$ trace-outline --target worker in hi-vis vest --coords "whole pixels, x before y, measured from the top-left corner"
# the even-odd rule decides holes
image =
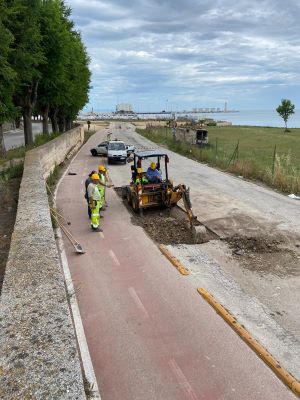
[[[105,209],[108,205],[106,201],[106,187],[110,187],[114,186],[111,184],[107,184],[107,183],[109,179],[107,171],[104,165],[100,165],[98,166],[99,180],[99,186],[98,184],[99,192],[102,194],[103,198],[102,210],[106,210]]]
[[[102,205],[103,200],[103,196],[102,195],[99,191],[99,175],[95,173],[91,177],[92,181],[93,182],[89,184],[87,189],[88,193],[89,202],[91,211],[91,225],[92,231],[98,232],[102,232],[102,229],[100,227],[100,209]]]

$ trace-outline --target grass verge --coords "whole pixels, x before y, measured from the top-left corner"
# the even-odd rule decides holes
[[[283,129],[277,128],[229,126],[231,127],[209,127],[209,145],[204,147],[200,147],[183,140],[173,140],[171,128],[150,127],[143,129],[137,129],[138,133],[154,142],[167,146],[171,150],[200,162],[204,162],[212,166],[245,178],[262,182],[273,188],[285,193],[291,193],[300,194],[300,129],[291,129],[290,133],[283,133]]]

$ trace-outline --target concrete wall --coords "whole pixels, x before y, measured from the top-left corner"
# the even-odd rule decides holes
[[[76,151],[82,143],[84,135],[83,128],[79,127],[64,134],[52,141],[34,150],[27,152],[24,163],[24,171],[20,189],[18,209],[2,291],[0,311],[0,399],[85,399],[82,376],[74,331],[65,290],[64,280],[51,222],[45,185],[45,179],[56,164],[60,164],[69,153]]]

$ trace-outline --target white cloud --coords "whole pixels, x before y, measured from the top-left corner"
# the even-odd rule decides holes
[[[202,106],[216,106],[220,99],[220,93],[227,93],[235,98],[228,99],[235,108],[246,107],[256,101],[259,107],[271,108],[283,97],[289,97],[291,92],[293,102],[300,103],[299,95],[295,98],[296,88],[300,83],[300,43],[298,24],[300,13],[299,1],[291,0],[283,6],[279,0],[242,0],[238,2],[231,0],[200,1],[188,0],[130,0],[126,2],[119,0],[68,0],[73,12],[72,16],[83,37],[92,61],[91,66],[93,77],[90,104],[97,98],[97,107],[114,109],[117,97],[137,104],[142,100],[145,107],[154,106],[158,109],[164,108],[165,99],[168,98],[182,108],[192,107],[201,98]]]

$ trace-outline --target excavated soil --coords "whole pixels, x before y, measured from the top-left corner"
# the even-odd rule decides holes
[[[296,246],[293,250],[284,240],[278,240],[264,236],[256,237],[246,237],[232,236],[234,237],[224,239],[232,250],[232,255],[237,259],[241,267],[257,273],[261,275],[268,274],[276,275],[281,277],[292,276],[300,276],[300,254]]]
[[[260,234],[256,236],[230,235],[223,239],[228,245],[233,255],[241,269],[245,269],[259,274],[260,276],[272,274],[280,277],[295,276],[300,276],[300,242],[292,247],[288,239],[281,235],[272,235],[268,236]],[[170,210],[166,209],[154,209],[144,210],[144,215],[135,214],[132,209],[128,204],[126,199],[124,199],[124,204],[131,214],[132,224],[141,226],[154,241],[160,244],[170,245],[183,244],[195,244],[192,233],[183,221],[177,218],[170,216]],[[118,195],[121,196],[121,188],[114,188]],[[216,235],[212,235],[209,239],[216,239]]]
[[[195,244],[191,230],[187,227],[185,223],[175,218],[170,216],[170,210],[163,208],[156,208],[144,210],[143,216],[136,214],[128,204],[126,199],[123,199],[124,204],[131,214],[132,223],[135,225],[141,226],[154,241],[160,244],[170,245],[175,244]],[[116,192],[120,197],[122,194],[121,188],[115,188]]]
[[[280,252],[279,246],[281,242],[280,240],[270,239],[266,237],[245,237],[234,236],[225,239],[232,249],[234,253],[241,252],[248,253],[246,252],[265,253],[269,253]]]
[[[174,218],[169,216],[169,210],[145,210],[143,217],[136,215],[132,215],[132,223],[136,225],[142,226],[151,238],[156,242],[160,244],[170,245],[175,244],[194,244],[194,239],[192,233],[183,222],[178,220]]]
[[[0,211],[0,295],[1,291],[4,277],[6,264],[9,252],[10,246],[11,237],[13,230],[16,216],[18,197],[21,178],[13,178],[6,182],[0,181],[0,202],[1,206]]]

